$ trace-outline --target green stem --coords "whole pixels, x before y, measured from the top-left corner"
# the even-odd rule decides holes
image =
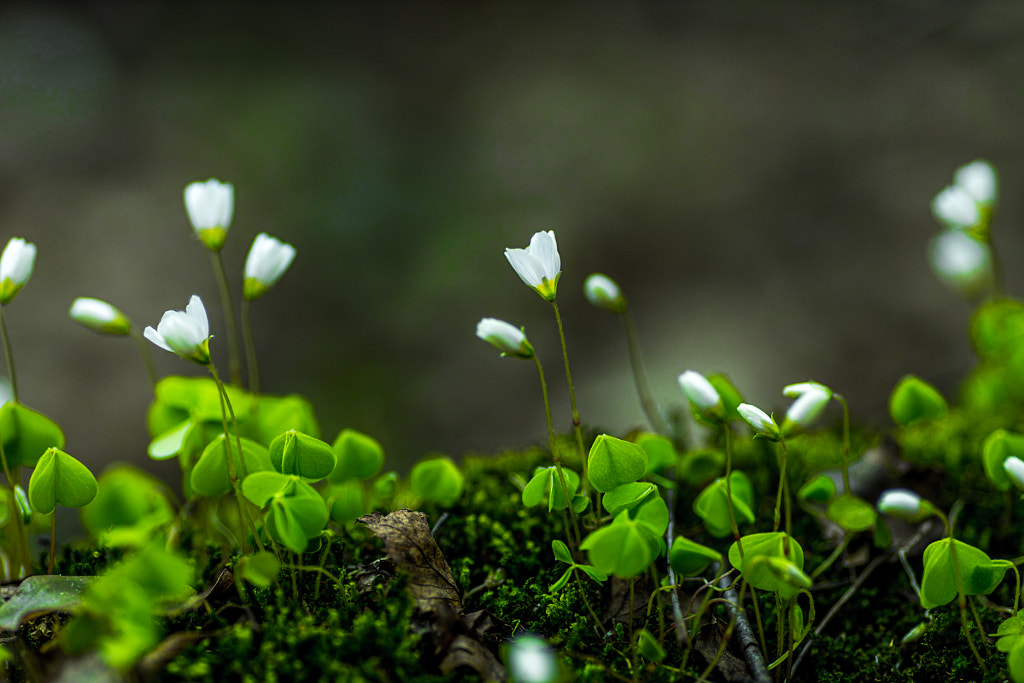
[[[670,435],[669,427],[661,414],[657,404],[649,388],[640,344],[638,331],[631,310],[627,309],[622,317],[627,339],[628,348],[633,375],[641,406],[652,427],[656,432],[666,436]]]
[[[229,366],[232,383],[241,387],[241,377],[240,354],[237,327],[231,296],[226,273],[220,252],[211,252],[211,257],[221,296],[228,337]]]
[[[150,349],[150,346],[134,325],[130,326],[129,334],[136,343],[139,349],[151,387],[155,390],[157,383],[157,376]]]
[[[810,576],[811,580],[815,579],[825,571],[838,559],[849,544],[853,537],[853,534],[849,532],[844,532],[844,535],[839,545],[834,550],[814,571]]]
[[[221,404],[222,420],[225,442],[225,452],[227,460],[229,477],[236,501],[240,517],[248,527],[260,551],[264,549],[262,542],[252,520],[248,514],[239,481],[238,474],[232,454],[228,424],[228,412],[225,407],[230,408],[230,403],[227,399],[227,393],[212,361],[208,367],[219,390]],[[240,441],[238,455],[240,460],[243,460]],[[242,543],[244,547],[244,538]]]
[[[249,378],[249,392],[255,396],[260,394],[259,381],[259,373],[255,346],[252,334],[250,315],[251,301],[244,297],[241,306],[241,324]]]
[[[12,391],[12,401],[18,402],[18,388],[13,357],[6,324],[6,320],[4,316],[5,307],[0,304],[0,337],[2,339],[10,383]]]
[[[31,553],[28,542],[27,533],[18,503],[16,485],[17,479],[10,470],[3,445],[2,437],[0,437],[0,463],[8,483],[9,493],[10,514],[14,517],[16,528],[16,533],[18,537],[18,551],[23,574],[27,576],[31,574]]]
[[[731,481],[732,458],[731,429],[727,421],[722,423],[726,446],[726,470],[725,477],[726,481],[727,505],[732,532],[737,545],[738,552],[741,559],[744,557],[742,542],[735,516],[732,494]]]
[[[554,312],[559,333],[562,355],[564,360],[566,376],[570,398],[574,431],[582,464],[582,475],[584,490],[589,496],[590,485],[588,475],[588,468],[587,455],[584,448],[580,421],[567,353],[563,324],[557,303],[553,300],[551,302]]]
[[[539,374],[549,435],[549,441],[557,476],[559,480],[568,505],[567,509],[571,520],[573,530],[575,534],[574,556],[579,552],[578,548],[582,541],[582,534],[572,504],[572,498],[569,492],[562,466],[562,460],[558,450],[554,432],[549,399],[543,367],[536,352],[533,356]]]
[[[57,514],[55,508],[51,513],[50,543],[48,569],[48,575],[52,575],[53,573],[55,554],[56,532],[56,518]]]

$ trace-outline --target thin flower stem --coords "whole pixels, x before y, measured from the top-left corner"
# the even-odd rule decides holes
[[[638,331],[631,310],[627,308],[622,318],[626,334],[629,354],[633,375],[641,406],[654,431],[665,436],[670,436],[669,426],[662,416],[657,404],[650,390],[648,382],[640,344]]]
[[[50,547],[48,567],[48,575],[52,575],[53,573],[55,553],[56,533],[56,508],[51,513],[50,538]]]
[[[843,538],[831,554],[810,574],[810,578],[814,580],[831,566],[842,554],[853,538],[853,534],[849,532],[844,532]]]
[[[726,471],[725,476],[726,482],[727,504],[732,532],[737,545],[738,552],[741,559],[744,557],[742,542],[735,516],[732,494],[731,481],[732,458],[731,429],[727,420],[722,424],[726,446]]]
[[[228,337],[229,366],[232,383],[241,387],[241,376],[240,351],[236,321],[229,287],[226,272],[220,252],[211,252],[211,257],[221,296]]]
[[[0,304],[0,336],[3,344],[10,383],[12,391],[12,401],[18,402],[18,388],[13,357],[6,324],[6,320],[4,316],[5,307]]]
[[[128,332],[139,348],[142,359],[151,387],[155,390],[157,383],[157,376],[149,345],[133,324]]]
[[[251,301],[244,297],[241,306],[241,325],[247,364],[249,380],[249,390],[252,395],[258,396],[260,392],[259,381],[259,373],[255,346],[252,333],[250,315]]]
[[[582,540],[582,534],[572,504],[572,498],[568,492],[567,481],[562,468],[562,460],[558,450],[554,432],[547,387],[542,365],[538,355],[534,354],[533,358],[539,374],[549,435],[549,441],[557,476],[561,484],[568,506],[568,511],[575,536],[574,549],[577,553]]]
[[[16,526],[16,533],[18,537],[18,547],[23,575],[27,576],[32,573],[31,562],[31,553],[28,543],[27,533],[18,504],[16,485],[18,479],[10,470],[4,449],[2,437],[0,437],[0,463],[8,483],[9,495],[10,513],[14,518]]]
[[[237,471],[232,455],[232,450],[230,444],[230,435],[228,425],[228,410],[230,410],[230,403],[227,398],[227,393],[212,361],[208,366],[212,376],[219,389],[221,404],[222,419],[225,441],[225,450],[229,473],[229,477],[238,507],[240,517],[244,520],[260,551],[264,550],[262,542],[252,520],[248,514],[242,494]],[[240,441],[238,441],[238,455],[240,462],[243,458]],[[234,416],[232,412],[232,420],[234,423]]]
[[[588,472],[587,455],[584,448],[580,421],[567,353],[563,324],[557,302],[553,300],[551,302],[555,315],[560,338],[561,349],[564,362],[570,398],[574,431],[582,464],[582,475],[584,490],[589,495],[590,486]]]

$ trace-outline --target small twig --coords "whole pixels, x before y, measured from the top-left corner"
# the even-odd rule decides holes
[[[793,664],[792,670],[794,674],[813,643],[814,639],[820,635],[829,623],[849,600],[877,567],[897,554],[905,561],[905,552],[916,545],[930,531],[932,524],[931,519],[923,524],[915,535],[906,543],[898,548],[893,548],[879,556],[869,563],[847,590],[830,609],[807,640]],[[911,573],[911,581],[913,577]]]
[[[437,532],[444,522],[445,522],[449,515],[449,513],[445,511],[440,517],[431,530],[431,535],[436,536]]]
[[[727,573],[723,573],[722,577],[719,581],[719,587],[724,590],[727,599],[726,606],[735,619],[735,633],[738,639],[741,650],[750,670],[752,680],[758,683],[771,683],[772,679],[768,672],[762,652],[757,643],[756,637],[741,607],[737,602],[737,596],[735,590],[730,583]]]

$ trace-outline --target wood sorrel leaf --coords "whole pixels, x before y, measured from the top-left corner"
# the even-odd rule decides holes
[[[157,479],[134,467],[122,466],[105,471],[99,479],[99,490],[95,499],[82,510],[81,518],[84,526],[93,537],[99,537],[102,542],[116,546],[139,546],[149,541],[156,532],[174,519],[174,510],[167,498],[165,486]]]
[[[648,499],[638,507],[634,513],[630,513],[631,517],[641,524],[645,526],[663,543],[662,537],[667,529],[669,521],[669,513],[667,505],[661,496],[657,496]]]
[[[837,488],[833,479],[827,475],[820,474],[815,477],[806,483],[798,490],[797,495],[798,501],[816,503],[822,504],[826,503],[836,495]]]
[[[946,401],[937,389],[920,378],[913,375],[905,375],[897,384],[890,395],[889,404],[890,415],[895,423],[902,427],[919,420],[932,420],[944,416],[948,410]]]
[[[720,477],[706,487],[694,501],[693,510],[704,522],[709,533],[716,538],[723,538],[731,533],[731,526],[728,503],[729,497],[725,477]],[[753,511],[753,489],[749,479],[744,473],[738,470],[733,470],[730,475],[730,486],[732,495],[733,511],[737,524],[752,523],[755,519]]]
[[[373,477],[380,471],[384,461],[384,453],[380,443],[368,435],[351,429],[345,429],[339,434],[332,447],[337,457],[337,464],[329,476],[331,483],[339,484],[350,479],[356,479],[364,481]]]
[[[148,456],[156,460],[162,460],[177,456],[183,451],[193,435],[197,435],[201,431],[197,422],[190,418],[173,427],[152,440],[147,449]]]
[[[451,506],[455,504],[462,494],[464,486],[464,478],[461,472],[452,460],[444,455],[425,460],[416,464],[410,473],[410,485],[414,494],[426,500],[445,506]]]
[[[669,467],[676,464],[679,456],[671,441],[666,437],[653,433],[641,433],[635,438],[635,443],[643,449],[647,455],[648,459],[646,472],[660,472]]]
[[[293,430],[318,438],[321,434],[320,427],[312,404],[301,395],[275,396],[260,395],[255,426],[259,440],[266,444],[271,443],[277,436],[286,431]]]
[[[351,523],[368,512],[365,497],[365,487],[363,482],[352,479],[340,484],[333,484],[324,490],[325,500],[329,510],[331,519],[340,524]]]
[[[261,471],[253,473],[246,477],[242,483],[242,491],[244,496],[257,507],[264,508],[272,498],[278,495],[284,495],[292,484],[298,480],[297,476],[283,474],[273,471]]]
[[[826,514],[844,530],[852,532],[857,532],[869,529],[874,525],[877,515],[873,506],[862,499],[850,493],[845,493],[828,502]]]
[[[98,489],[97,481],[89,469],[75,458],[55,448],[48,448],[40,458],[31,476],[28,491],[29,501],[35,511],[44,514],[53,512],[57,504],[66,507],[78,508],[89,504],[96,496]]]
[[[571,565],[575,564],[570,552],[564,542],[556,539],[552,541],[552,551],[558,561]]]
[[[619,485],[635,482],[643,476],[647,467],[647,454],[639,445],[603,434],[596,439],[589,452],[588,460],[590,481],[596,490],[602,493],[607,493]]]
[[[981,550],[955,539],[945,538],[931,543],[925,550],[923,559],[924,569],[921,585],[921,604],[923,608],[928,609],[949,603],[957,597],[958,592],[953,559],[953,552],[955,552],[965,595],[988,594],[998,586],[1007,570],[1013,564],[1004,560],[993,560]]]
[[[602,496],[602,505],[613,517],[623,510],[635,510],[649,498],[656,490],[656,486],[648,482],[634,482],[618,486]]]
[[[982,449],[982,463],[986,475],[996,488],[1004,491],[1010,489],[1013,485],[1007,475],[1003,465],[1008,458],[1013,457],[1024,459],[1024,435],[1009,432],[1002,429],[996,429],[984,441]]]
[[[628,513],[624,512],[618,515],[610,525],[597,529],[585,538],[580,548],[587,551],[590,563],[602,572],[623,578],[628,578],[642,573],[659,554],[659,537],[653,534],[648,526],[637,521],[629,519]]]
[[[702,545],[682,536],[677,536],[669,552],[669,561],[673,569],[682,576],[687,577],[699,576],[712,562],[721,562],[722,558],[721,554],[713,549]]]
[[[18,403],[8,401],[0,410],[0,434],[8,467],[12,470],[20,466],[33,467],[45,451],[49,448],[64,448],[65,438],[59,426],[49,418]]]
[[[226,445],[231,448],[231,456],[237,477],[242,478],[244,473],[249,474],[261,471],[272,471],[268,450],[261,445],[248,439],[241,438],[244,469],[238,459],[237,446],[238,441],[232,439],[228,441],[222,433],[208,444],[191,472],[190,483],[195,492],[208,497],[213,497],[230,492],[232,487],[229,475],[229,469]]]
[[[742,419],[737,410],[738,406],[745,401],[741,394],[726,375],[719,373],[707,375],[707,379],[716,390],[723,403],[727,420],[738,420]]]
[[[235,570],[237,577],[261,588],[267,588],[273,584],[282,567],[278,558],[272,553],[268,551],[262,551],[242,558],[236,563]]]
[[[657,639],[645,628],[640,631],[638,637],[637,650],[642,657],[651,662],[660,662],[665,658],[666,652]]]
[[[799,542],[782,532],[767,532],[744,536],[740,539],[743,549],[743,557],[740,556],[738,545],[735,541],[729,548],[728,557],[731,564],[738,569],[752,586],[759,589],[779,593],[785,600],[794,597],[798,592],[798,588],[779,579],[763,560],[756,561],[760,558],[779,558],[786,559],[798,569],[803,570],[804,554]],[[787,540],[789,553],[787,557],[786,551]]]
[[[522,495],[523,504],[527,507],[534,507],[547,501],[549,511],[565,509],[569,507],[570,501],[566,498],[565,491],[558,479],[557,470],[555,466],[537,468],[533,477],[523,490]],[[565,478],[565,482],[570,498],[574,498],[580,482],[579,475],[563,466],[562,471]]]
[[[330,445],[314,437],[290,429],[276,438],[270,443],[269,450],[270,460],[274,468],[280,473],[300,476],[312,482],[325,478],[334,470],[336,463],[336,456]]]

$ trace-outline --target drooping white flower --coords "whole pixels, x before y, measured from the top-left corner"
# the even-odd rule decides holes
[[[243,295],[248,300],[255,300],[268,291],[280,278],[289,267],[294,258],[296,251],[292,245],[282,242],[264,233],[260,233],[255,239],[246,260],[244,274]]]
[[[522,330],[502,320],[491,318],[484,318],[479,321],[476,330],[476,335],[481,339],[490,343],[501,351],[503,356],[509,356],[528,360],[534,356],[534,351]]]
[[[796,428],[805,429],[818,417],[832,398],[833,392],[826,386],[816,382],[811,381],[786,386],[783,391],[784,395],[796,398],[787,411],[784,423],[784,429]]]
[[[184,311],[166,310],[157,328],[145,327],[144,336],[159,347],[201,364],[210,364],[209,343],[210,338],[208,317],[200,297],[193,295]]]
[[[32,275],[36,253],[36,246],[20,238],[16,237],[10,239],[0,258],[0,305],[6,305],[12,300]]]
[[[987,161],[977,160],[958,168],[954,175],[954,184],[962,188],[978,203],[984,205],[990,205],[995,202],[998,192],[998,180],[995,170]]]
[[[991,247],[968,233],[957,230],[949,230],[936,235],[929,244],[929,258],[930,264],[937,277],[950,287],[964,294],[971,295],[981,292],[993,281]]]
[[[79,297],[74,300],[69,311],[70,317],[87,328],[100,333],[116,335],[128,335],[131,329],[130,320],[119,310],[110,304],[98,299],[87,297]]]
[[[617,283],[610,278],[600,273],[593,273],[584,282],[584,293],[589,302],[593,305],[613,313],[620,314],[626,312],[627,302]]]
[[[781,437],[781,430],[772,417],[752,404],[742,403],[737,407],[737,411],[740,415],[752,428],[756,434],[772,441],[778,441]]]
[[[558,669],[553,651],[542,639],[532,636],[522,636],[513,641],[509,647],[508,654],[509,674],[513,683],[552,683],[557,679]]]
[[[196,234],[208,249],[217,253],[223,247],[233,214],[234,204],[234,186],[212,178],[205,182],[193,182],[184,189],[184,203],[188,215]]]
[[[932,204],[933,215],[952,229],[968,229],[979,223],[982,218],[975,200],[967,190],[957,185],[952,185],[947,187],[934,197]]]
[[[1007,476],[1013,484],[1019,488],[1024,489],[1024,461],[1015,456],[1009,456],[1003,463],[1003,468]]]
[[[713,421],[723,421],[725,414],[724,403],[714,386],[700,373],[692,370],[688,370],[678,376],[678,382],[681,390],[698,412],[706,418]]]
[[[882,493],[876,504],[877,509],[884,514],[909,521],[918,521],[930,511],[931,506],[914,492],[907,489],[890,489]]]
[[[542,231],[534,234],[528,247],[524,249],[506,248],[505,255],[510,264],[525,284],[531,287],[545,300],[554,301],[561,267],[554,231]]]

